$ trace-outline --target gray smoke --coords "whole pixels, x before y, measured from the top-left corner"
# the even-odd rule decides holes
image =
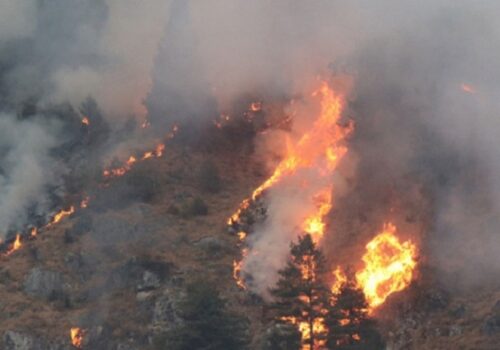
[[[64,172],[64,167],[51,157],[50,153],[53,148],[58,145],[57,135],[59,131],[58,125],[54,123],[46,124],[41,120],[25,121],[16,120],[13,116],[0,114],[0,229],[0,238],[5,240],[6,228],[18,230],[23,228],[19,225],[27,221],[28,213],[41,215],[51,207],[44,199],[46,192],[50,187],[54,192],[61,184],[59,175]]]
[[[497,231],[500,206],[500,183],[496,177],[500,169],[499,77],[500,29],[496,16],[500,9],[497,1],[476,1],[426,0],[414,3],[391,0],[378,1],[358,0],[317,1],[277,0],[132,1],[97,0],[88,1],[0,0],[0,110],[20,115],[28,100],[37,107],[69,101],[75,108],[89,95],[94,97],[108,120],[123,120],[134,114],[142,118],[147,114],[159,125],[178,119],[209,120],[241,95],[266,96],[292,96],[307,89],[319,74],[330,74],[332,69],[350,72],[356,80],[346,115],[358,121],[348,162],[352,176],[351,187],[337,203],[335,210],[350,212],[347,206],[365,203],[367,211],[359,214],[361,225],[372,234],[381,226],[383,209],[376,216],[373,208],[390,208],[391,199],[381,194],[383,189],[404,191],[404,183],[418,182],[432,207],[422,245],[431,263],[467,282],[480,282],[477,271],[492,273],[500,271],[500,260],[495,249],[500,242]],[[27,182],[2,184],[7,188],[32,188],[30,179],[9,176],[10,181],[22,179]],[[17,143],[25,140],[12,140],[7,149],[30,150]],[[353,224],[343,230],[356,237],[357,225]],[[276,244],[286,248],[290,240],[287,235]],[[51,143],[41,143],[40,150],[50,150]],[[351,239],[361,245],[367,236]],[[38,190],[46,185],[33,180]],[[32,153],[32,159],[38,159],[39,153]],[[9,116],[11,123],[21,123]],[[6,215],[0,222],[10,222]]]

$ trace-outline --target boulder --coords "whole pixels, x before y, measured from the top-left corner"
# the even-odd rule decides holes
[[[152,325],[155,330],[160,333],[166,332],[171,329],[175,326],[182,322],[181,318],[178,314],[177,309],[178,297],[174,291],[167,289],[155,302],[153,309]]]
[[[29,273],[24,282],[24,292],[31,296],[48,300],[60,299],[63,296],[64,286],[63,278],[60,272],[42,269],[38,267],[34,267]]]

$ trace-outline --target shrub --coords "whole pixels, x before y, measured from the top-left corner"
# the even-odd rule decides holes
[[[200,189],[206,192],[216,193],[216,192],[220,191],[221,187],[221,181],[218,170],[214,163],[210,159],[201,164],[198,174],[198,182]]]

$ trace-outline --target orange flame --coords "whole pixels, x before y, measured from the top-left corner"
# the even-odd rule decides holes
[[[250,106],[250,111],[255,112],[259,112],[262,108],[262,102],[258,101],[254,102],[252,102]]]
[[[49,227],[60,222],[63,219],[68,216],[72,215],[75,211],[75,207],[73,206],[71,206],[68,210],[64,210],[64,209],[59,212],[53,217],[51,221],[46,227]]]
[[[298,329],[301,334],[301,338],[303,343],[300,350],[312,350],[306,340],[310,338],[311,334],[311,329],[310,325],[306,322],[302,321],[299,322],[296,317],[290,316],[286,317],[282,317],[281,320],[288,323],[293,325],[297,325]],[[326,331],[326,328],[324,324],[324,319],[320,317],[315,319],[312,326],[313,335],[314,334],[322,333]],[[323,348],[325,341],[322,339],[317,339],[315,345],[319,348]]]
[[[22,235],[18,234],[17,233],[15,241],[12,244],[12,245],[5,254],[7,255],[11,255],[14,252],[18,250],[22,247],[21,236]]]
[[[88,126],[90,125],[90,122],[88,117],[84,116],[81,120],[82,124]]]
[[[154,150],[144,152],[143,155],[138,158],[134,156],[130,156],[122,167],[113,168],[104,170],[103,173],[104,177],[117,177],[122,176],[132,169],[135,163],[151,158],[158,158],[162,157],[165,149],[165,145],[163,143],[159,143]]]
[[[356,278],[357,282],[364,292],[366,298],[369,305],[372,310],[383,303],[387,298],[391,294],[405,289],[412,281],[414,270],[417,264],[416,260],[417,250],[416,246],[410,241],[401,243],[396,235],[396,228],[393,224],[389,223],[384,226],[383,232],[380,233],[366,245],[366,252],[362,258],[364,264],[364,268],[356,273]]]
[[[464,83],[462,83],[460,87],[461,87],[462,91],[463,91],[470,94],[475,94],[476,92],[476,91],[471,85]]]
[[[334,278],[334,282],[331,287],[331,290],[332,294],[337,295],[339,294],[342,287],[347,283],[348,279],[346,275],[339,265],[333,272]]]
[[[83,344],[83,339],[85,331],[80,328],[76,327],[74,327],[70,329],[70,334],[71,342],[73,346],[79,349],[81,349]]]
[[[309,169],[314,168],[320,178],[330,176],[332,171],[336,169],[339,162],[348,150],[343,144],[344,139],[353,131],[353,124],[340,125],[341,114],[343,106],[343,96],[336,94],[326,82],[322,82],[320,88],[311,95],[320,97],[320,112],[319,116],[310,129],[295,144],[287,142],[287,156],[279,163],[270,177],[254,190],[251,196],[243,201],[233,215],[228,219],[227,224],[231,226],[238,223],[242,215],[257,198],[261,196],[263,192],[277,184],[284,178],[291,176],[300,169]],[[313,195],[312,201],[315,208],[310,213],[304,213],[303,217],[298,219],[297,226],[311,235],[314,241],[318,243],[324,235],[325,225],[325,218],[332,207],[332,192],[333,188],[332,184],[327,184]],[[241,263],[235,263],[234,267],[239,269],[233,275],[238,276],[241,269]],[[242,284],[241,280],[237,278],[237,283]]]

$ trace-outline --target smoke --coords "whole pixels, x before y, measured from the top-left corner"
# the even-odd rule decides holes
[[[32,0],[0,1],[0,109],[5,112],[0,119],[6,130],[29,130],[30,137],[7,137],[1,141],[3,149],[33,161],[11,165],[12,160],[2,152],[2,174],[0,231],[6,231],[13,222],[13,207],[21,218],[34,197],[45,203],[41,189],[60,182],[61,175],[51,173],[50,151],[65,134],[42,123],[13,118],[32,104],[37,107],[69,102],[75,109],[90,95],[96,100],[105,117],[120,124],[132,114],[141,119],[147,116],[163,133],[172,121],[209,122],[241,96],[294,96],[306,92],[319,75],[328,75],[333,71],[350,73],[356,81],[344,116],[356,119],[357,127],[342,168],[348,175],[342,197],[335,201],[330,236],[349,236],[345,241],[359,247],[378,229],[398,197],[404,208],[392,215],[412,232],[425,230],[421,247],[430,264],[455,275],[465,283],[481,283],[477,271],[498,272],[500,265],[495,249],[500,239],[497,233],[500,198],[500,183],[496,178],[500,168],[499,145],[500,121],[498,117],[500,32],[495,15],[500,9],[496,1],[462,2],[447,0],[419,2],[348,0],[306,2],[298,0],[254,1],[237,0],[173,1],[94,0],[82,2]],[[263,228],[249,241],[255,246],[274,244],[287,248],[292,235],[284,235],[274,228]],[[278,191],[269,193],[269,209],[272,214],[286,202]],[[337,255],[335,237],[331,237],[324,243],[329,255]],[[304,117],[292,132],[298,133],[312,121]],[[285,248],[275,248],[284,251],[270,264],[277,268],[284,258]],[[412,196],[404,191],[406,185],[417,188]],[[266,225],[273,227],[280,217],[272,217]],[[23,174],[30,164],[39,170]],[[272,283],[272,278],[263,275],[264,284]],[[46,174],[49,181],[31,176]]]
[[[143,102],[151,86],[151,73],[159,43],[164,34],[165,24],[168,13],[168,2],[159,0],[142,3],[130,0],[120,1],[109,0],[71,1],[20,0],[16,1],[0,1],[0,104],[2,131],[0,166],[2,173],[0,208],[0,230],[2,234],[19,229],[35,218],[53,209],[55,197],[59,197],[66,187],[62,163],[73,162],[72,169],[77,167],[68,152],[73,152],[76,159],[78,152],[91,151],[81,148],[99,145],[108,130],[94,130],[105,125],[101,120],[101,111],[114,130],[121,130],[122,125],[133,115],[140,121],[147,115]],[[88,128],[87,144],[78,123],[79,117],[75,111],[87,111],[90,96],[97,102],[90,119],[94,124]],[[107,148],[114,148],[116,141],[108,143]],[[93,157],[94,168],[100,162]],[[107,155],[109,151],[102,149],[101,153]]]
[[[1,240],[5,239],[6,228],[19,230],[26,221],[28,214],[40,215],[50,208],[50,203],[44,200],[45,194],[49,188],[56,192],[60,185],[61,175],[65,170],[62,164],[58,163],[51,155],[51,151],[58,145],[57,135],[59,128],[56,123],[45,124],[40,120],[19,121],[9,115],[0,115],[0,199],[0,228]]]

